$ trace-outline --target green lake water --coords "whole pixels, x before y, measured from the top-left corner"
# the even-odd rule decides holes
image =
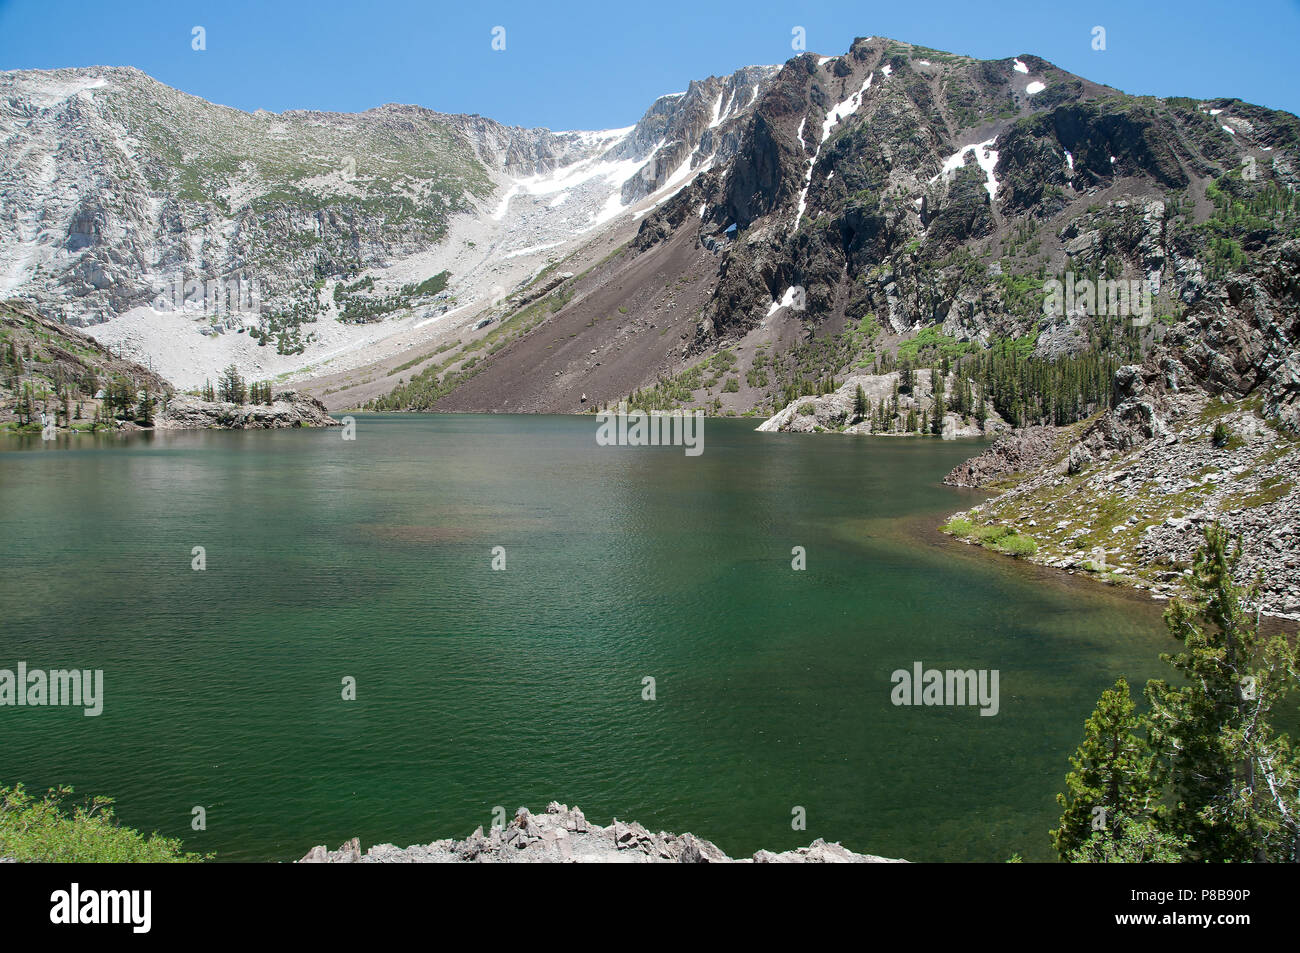
[[[680,448],[598,447],[593,418],[456,415],[358,415],[355,442],[332,430],[0,439],[0,667],[104,669],[105,710],[0,707],[0,781],[40,789],[62,783],[116,798],[122,820],[227,860],[293,860],[318,843],[425,842],[490,826],[493,808],[575,803],[602,825],[615,816],[661,830],[697,832],[735,856],[835,839],[856,850],[923,861],[1046,859],[1068,759],[1099,693],[1123,673],[1136,683],[1164,672],[1160,604],[955,543],[933,529],[976,498],[939,482],[978,442],[753,433],[753,421],[707,420],[704,455],[688,458]],[[983,718],[976,707],[894,707],[890,673],[920,660],[926,667],[998,670],[1000,713]],[[190,830],[195,805],[207,808],[207,831]],[[807,571],[791,570],[792,546],[807,550]],[[206,571],[191,569],[193,546],[205,547]],[[494,546],[505,547],[506,571],[491,570]],[[356,678],[357,700],[342,700],[343,678]],[[792,830],[794,807],[806,809],[807,830]],[[655,678],[656,700],[642,700],[644,677]]]

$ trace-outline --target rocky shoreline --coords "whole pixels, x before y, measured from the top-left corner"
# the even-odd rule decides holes
[[[1193,557],[1208,524],[1219,523],[1242,541],[1241,578],[1259,582],[1258,611],[1273,617],[1300,620],[1300,328],[1296,304],[1300,280],[1300,242],[1289,241],[1265,257],[1250,273],[1231,275],[1181,320],[1141,363],[1121,366],[1114,376],[1111,409],[1070,428],[1032,428],[1004,437],[982,454],[951,471],[945,482],[1000,491],[1000,495],[953,516],[944,530],[964,540],[999,549],[1000,533],[1022,538],[1014,555],[1069,572],[1086,572],[1109,583],[1132,586],[1162,600],[1184,593]]]
[[[1062,429],[1034,428],[1005,436],[979,456],[952,470],[944,482],[1001,491],[997,496],[953,516],[944,530],[965,541],[998,550],[996,532],[1006,529],[1034,541],[1036,549],[1019,557],[1068,572],[1084,572],[1108,583],[1133,587],[1161,600],[1186,594],[1185,581],[1205,526],[1215,521],[1242,538],[1242,578],[1260,580],[1260,611],[1276,618],[1300,619],[1300,471],[1300,442],[1272,417],[1262,415],[1259,398],[1209,397],[1196,389],[1154,396],[1137,366],[1122,369],[1117,381],[1121,399],[1115,408],[1088,425]]]
[[[0,375],[0,428],[9,433],[38,433],[51,421],[59,434],[200,429],[278,429],[340,426],[318,399],[290,388],[275,393],[270,404],[206,401],[191,394],[179,393],[171,383],[153,371],[106,348],[82,332],[42,315],[28,301],[0,301],[0,340],[8,343],[11,356],[24,353],[20,369],[11,367],[10,375]],[[113,414],[109,406],[108,389],[122,382],[136,411],[129,415]],[[29,395],[30,407],[19,413],[19,377]]]
[[[391,844],[378,844],[363,853],[356,837],[333,852],[322,845],[314,847],[298,863],[903,863],[907,861],[855,853],[839,844],[816,839],[807,847],[784,852],[758,851],[750,858],[732,859],[714,844],[692,834],[652,833],[638,823],[615,821],[605,827],[589,822],[577,805],[572,808],[552,801],[544,813],[535,815],[522,807],[504,828],[494,827],[486,833],[481,826],[464,840],[446,839],[402,849]]]

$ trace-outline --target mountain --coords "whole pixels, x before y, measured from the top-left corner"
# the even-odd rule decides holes
[[[359,114],[240,112],[167,88],[134,68],[95,68],[0,73],[0,179],[0,296],[24,297],[48,314],[154,364],[182,387],[194,387],[233,360],[250,378],[293,376],[311,365],[367,358],[378,341],[441,321],[446,313],[503,298],[574,243],[735,152],[740,121],[775,70],[758,66],[692,83],[686,92],[657,99],[633,127],[599,132],[561,132],[507,127],[482,117],[440,114],[420,107],[388,105]]]
[[[959,535],[1060,567],[1095,568],[1166,595],[1175,590],[1201,524],[1219,519],[1248,537],[1251,566],[1268,576],[1268,610],[1300,615],[1299,515],[1292,500],[1300,462],[1300,276],[1300,119],[1234,99],[1131,96],[1064,71],[1032,54],[987,61],[871,36],[837,57],[804,53],[777,67],[749,67],[660,98],[626,129],[556,133],[392,104],[358,114],[237,112],[167,88],[133,69],[101,68],[0,74],[4,148],[0,153],[0,288],[193,390],[233,361],[249,380],[288,379],[332,409],[582,412],[625,402],[647,410],[695,407],[764,419],[763,429],[953,435],[1017,430],[949,478],[1002,493],[949,524]],[[234,276],[257,284],[235,307],[198,282]]]
[[[575,274],[539,305],[504,314],[480,350],[472,340],[415,366],[415,376],[375,406],[467,410],[573,411],[630,397],[647,406],[706,406],[719,413],[775,414],[801,396],[830,393],[848,373],[890,373],[904,360],[915,366],[964,361],[1002,416],[1015,425],[1074,422],[1109,405],[1112,374],[1139,357],[1231,274],[1250,267],[1256,253],[1296,233],[1297,118],[1234,100],[1201,101],[1129,96],[1070,74],[1031,54],[985,62],[881,38],[867,38],[839,58],[802,54],[780,68],[740,123],[733,156],[714,163],[643,217],[634,237],[604,258],[576,256],[562,267]],[[1056,315],[1044,314],[1045,290],[1053,280],[1068,290]],[[1091,296],[1072,292],[1091,282]]]

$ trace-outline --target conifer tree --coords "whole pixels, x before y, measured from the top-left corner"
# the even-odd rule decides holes
[[[1052,839],[1065,860],[1175,859],[1214,862],[1300,862],[1300,760],[1287,737],[1273,729],[1273,715],[1300,683],[1300,644],[1288,635],[1260,636],[1257,586],[1241,587],[1232,578],[1240,565],[1242,543],[1217,524],[1208,526],[1192,567],[1193,601],[1172,600],[1164,622],[1183,650],[1163,657],[1182,676],[1176,684],[1151,679],[1145,692],[1151,711],[1135,718],[1125,682],[1104,694],[1091,719],[1060,802],[1066,810]],[[1103,829],[1093,830],[1088,816],[1096,806],[1106,809]]]
[[[934,408],[931,418],[932,433],[940,437],[943,433],[944,417],[946,412],[943,378],[936,372],[932,370]]]
[[[139,423],[145,426],[153,426],[154,422],[154,409],[155,399],[152,394],[150,388],[146,385],[144,393],[140,400],[137,410],[136,416]]]
[[[16,409],[20,424],[25,425],[30,424],[35,413],[31,387],[30,383],[25,383],[22,388],[21,394]]]
[[[1121,834],[1121,822],[1127,820],[1148,826],[1151,822],[1158,802],[1159,786],[1154,773],[1154,758],[1138,733],[1141,727],[1127,681],[1121,677],[1112,689],[1104,691],[1096,708],[1085,724],[1085,738],[1070,760],[1074,770],[1066,776],[1066,794],[1058,794],[1057,801],[1064,809],[1059,828],[1051,833],[1054,846],[1063,857],[1071,853],[1096,833],[1117,840]]]
[[[239,373],[237,366],[232,363],[223,372],[218,384],[218,396],[222,402],[238,404],[244,404],[247,400],[247,389],[245,381]]]
[[[1206,541],[1195,557],[1191,580],[1197,594],[1194,605],[1175,599],[1166,613],[1166,623],[1183,650],[1164,657],[1186,680],[1176,685],[1152,680],[1146,691],[1152,705],[1151,742],[1169,758],[1174,830],[1190,837],[1192,855],[1207,861],[1300,861],[1300,761],[1286,737],[1278,735],[1271,724],[1274,711],[1300,680],[1300,646],[1281,634],[1266,639],[1258,633],[1258,615],[1252,616],[1248,606],[1258,604],[1258,586],[1243,588],[1232,580],[1241,560],[1241,538],[1231,541],[1226,530],[1215,524],[1206,528]]]

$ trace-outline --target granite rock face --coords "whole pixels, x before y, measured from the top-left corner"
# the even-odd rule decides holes
[[[579,808],[551,802],[543,814],[534,815],[522,807],[504,828],[495,827],[485,833],[481,826],[463,840],[446,839],[400,849],[392,844],[378,844],[363,853],[356,837],[334,851],[316,845],[299,863],[899,863],[903,861],[852,852],[841,845],[817,839],[807,847],[784,852],[758,851],[752,858],[732,859],[711,842],[692,834],[652,833],[637,822],[614,821],[605,827],[589,822]]]

